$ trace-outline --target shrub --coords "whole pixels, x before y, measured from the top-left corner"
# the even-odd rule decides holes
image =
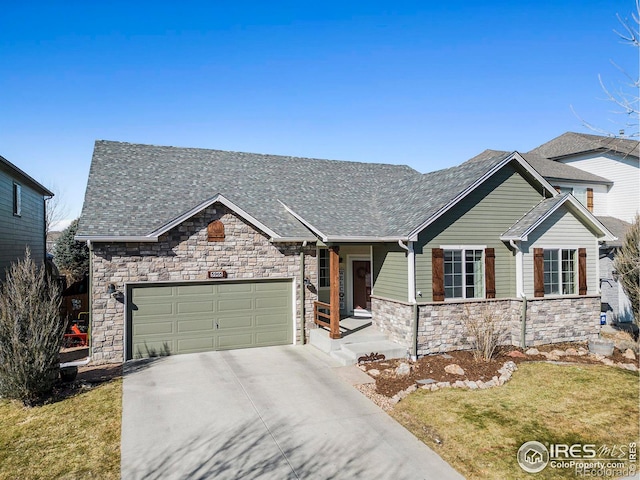
[[[26,405],[32,405],[39,402],[51,392],[58,375],[59,367],[59,352],[66,326],[60,319],[59,312],[61,301],[57,284],[47,278],[44,267],[38,268],[31,257],[28,247],[24,259],[13,264],[7,273],[6,281],[0,288],[0,395],[8,398],[19,399]]]
[[[497,347],[505,343],[509,334],[507,320],[489,302],[484,302],[480,309],[480,313],[473,313],[469,307],[469,305],[465,305],[465,315],[463,315],[462,322],[469,337],[475,360],[491,361]]]
[[[620,274],[620,282],[632,305],[632,311],[636,324],[640,325],[640,215],[636,215],[634,222],[627,232],[621,248],[615,257],[614,262],[614,266]]]

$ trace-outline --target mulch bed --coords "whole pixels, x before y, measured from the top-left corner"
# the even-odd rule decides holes
[[[377,370],[381,373],[376,376],[372,375],[376,382],[376,392],[383,395],[390,397],[414,384],[419,380],[432,379],[438,382],[449,382],[453,383],[458,380],[475,380],[490,381],[494,376],[501,377],[498,371],[509,360],[517,364],[530,361],[548,361],[544,355],[534,355],[518,356],[512,352],[524,353],[525,350],[515,347],[504,347],[499,349],[493,359],[488,362],[475,359],[471,351],[454,351],[443,354],[428,355],[420,358],[414,363],[403,359],[386,360],[362,364],[361,368],[368,372],[373,369]],[[564,355],[556,362],[569,363],[592,364],[603,364],[591,355],[578,356]],[[535,347],[541,352],[550,352],[554,350],[565,350],[569,348],[588,348],[586,343],[569,343],[539,346]],[[638,360],[633,361],[624,357],[620,351],[616,348],[613,355],[606,357],[617,363],[633,363],[638,367]],[[407,376],[395,376],[395,370],[402,363],[409,363],[411,371]],[[445,372],[445,367],[451,364],[458,364],[464,371],[465,375],[457,375]]]

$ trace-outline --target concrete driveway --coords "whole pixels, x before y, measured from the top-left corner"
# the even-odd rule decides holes
[[[354,367],[337,367],[330,358],[308,346],[285,346],[173,356],[149,361],[130,362],[125,369],[123,396],[122,442],[122,479],[250,479],[257,478],[280,479],[458,479],[463,478],[431,450],[350,385],[345,376],[364,374]]]

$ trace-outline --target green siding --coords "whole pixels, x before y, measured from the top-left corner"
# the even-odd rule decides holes
[[[13,216],[13,187],[14,179],[9,172],[0,168],[0,281],[4,280],[6,270],[13,262],[24,257],[25,247],[30,246],[32,257],[38,264],[42,263],[45,257],[45,249],[44,200],[43,196],[24,183],[17,181],[21,186],[22,192],[22,203],[21,216]]]
[[[408,269],[407,252],[397,245],[389,244],[373,245],[373,295],[401,301],[408,301]]]
[[[499,240],[499,236],[541,200],[541,195],[512,165],[507,165],[481,185],[474,191],[421,233],[415,245],[416,257],[416,290],[423,292],[418,301],[432,301],[432,267],[431,254],[433,248],[438,248],[442,245],[481,245],[495,249],[496,298],[506,298],[515,296],[515,256],[505,243]]]
[[[139,358],[147,355],[154,350],[159,354],[167,349],[173,354],[190,353],[215,350],[291,344],[293,340],[292,305],[292,282],[272,280],[245,282],[210,282],[198,284],[152,284],[131,286],[129,296],[128,358]]]

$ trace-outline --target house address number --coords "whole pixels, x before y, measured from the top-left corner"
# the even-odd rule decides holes
[[[221,270],[217,271],[208,271],[208,278],[210,279],[214,279],[227,278],[227,272],[224,270]]]

